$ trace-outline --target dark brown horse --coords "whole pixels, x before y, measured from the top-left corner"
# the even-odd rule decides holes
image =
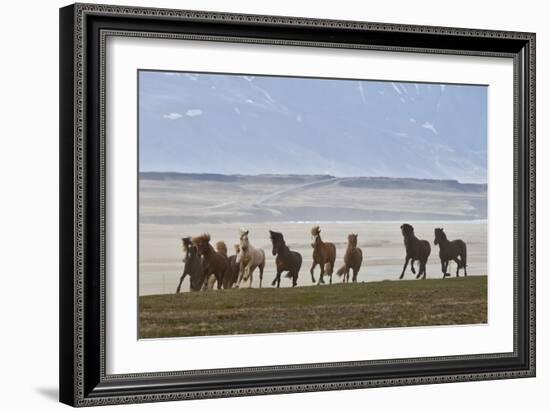
[[[355,284],[357,281],[357,276],[361,266],[363,258],[363,254],[361,249],[357,247],[357,242],[358,234],[352,233],[348,235],[348,243],[346,251],[344,258],[344,266],[340,268],[337,272],[337,276],[343,276],[342,282],[346,283],[349,282],[349,278],[350,270],[352,270],[353,274],[352,280]]]
[[[235,262],[238,255],[235,255],[228,257],[228,252],[227,247],[224,241],[218,241],[216,244],[216,251],[228,259],[229,266],[229,270],[225,273],[222,281],[222,285],[224,289],[230,289],[236,281],[237,277],[233,278],[233,270],[236,268],[238,270],[238,266]],[[238,272],[237,270],[237,276]]]
[[[188,275],[190,276],[190,291],[200,291],[204,282],[204,273],[202,265],[202,260],[198,253],[197,247],[193,245],[191,241],[191,237],[182,238],[183,251],[185,256],[183,260],[184,264],[184,269],[177,288],[176,293],[180,292],[182,283],[185,277]]]
[[[311,245],[313,249],[313,262],[310,271],[312,282],[315,283],[314,270],[317,265],[320,265],[321,273],[319,278],[318,285],[324,282],[323,278],[325,273],[330,276],[330,284],[332,284],[332,274],[334,269],[334,265],[336,257],[336,248],[334,244],[329,242],[323,242],[320,235],[320,226],[315,226],[311,229],[312,241]]]
[[[426,264],[431,251],[431,248],[429,242],[425,240],[421,240],[416,237],[414,233],[414,228],[409,224],[404,224],[400,226],[402,233],[406,250],[405,264],[404,264],[402,272],[399,279],[403,278],[407,265],[411,259],[411,270],[415,275],[414,262],[419,260],[419,271],[416,277],[418,280],[423,274],[423,279],[426,279]]]
[[[240,271],[240,264],[236,262],[238,254],[240,253],[240,245],[235,243],[235,254],[229,257],[229,270],[226,276],[224,276],[223,285],[224,289],[228,289],[233,287],[237,282]]]
[[[282,272],[287,271],[286,278],[292,278],[293,288],[297,285],[298,274],[302,264],[302,257],[300,253],[290,250],[286,244],[282,233],[269,230],[269,232],[273,247],[272,252],[273,256],[276,256],[276,267],[277,271],[276,276],[272,282],[272,286],[276,285],[279,289]]]
[[[208,281],[210,276],[214,275],[217,282],[217,287],[218,289],[222,288],[224,275],[229,271],[229,263],[228,258],[214,249],[210,243],[210,234],[203,234],[192,239],[192,244],[196,246],[199,254],[203,259],[203,267],[205,275],[203,289],[208,288]]]
[[[447,272],[449,261],[452,260],[457,264],[456,275],[458,277],[460,268],[463,268],[464,272],[464,276],[467,276],[467,271],[466,267],[467,263],[467,251],[465,242],[460,239],[449,241],[443,229],[444,228],[435,228],[434,232],[435,234],[434,244],[439,246],[439,254],[441,262],[442,273],[444,278],[451,275],[451,274]]]

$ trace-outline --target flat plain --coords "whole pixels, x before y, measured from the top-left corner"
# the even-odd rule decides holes
[[[140,297],[139,338],[150,338],[290,332],[420,326],[482,324],[487,323],[487,276],[409,281],[391,281],[312,287],[298,287],[291,289],[237,289]]]

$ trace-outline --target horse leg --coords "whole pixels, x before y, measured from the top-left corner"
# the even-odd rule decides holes
[[[416,275],[416,279],[418,279],[422,277],[422,279],[426,279],[426,262],[422,260],[420,260],[419,263],[419,271],[417,277]]]
[[[275,277],[272,283],[273,287],[274,286],[276,285],[278,289],[280,286],[280,279],[282,271],[278,269]]]
[[[293,286],[292,284],[293,288],[297,286],[297,283],[298,273],[299,272],[296,271],[292,272]]]
[[[461,265],[461,264],[460,260],[456,257],[453,259],[457,265],[456,272],[456,277],[459,277],[459,269]]]
[[[264,269],[264,265],[262,264],[260,265],[259,266],[259,275],[260,283],[259,287],[262,288],[263,273]]]
[[[427,258],[423,261],[422,265],[423,269],[423,278],[425,281],[426,277],[426,270],[427,262]]]
[[[354,267],[353,272],[352,282],[354,283],[358,282],[357,281],[358,272],[359,270],[355,268]]]
[[[241,266],[239,269],[239,274],[238,279],[236,283],[235,288],[239,288],[242,280],[243,280],[244,271],[244,267]]]
[[[316,281],[314,275],[314,270],[317,264],[314,260],[310,269],[311,278],[313,283],[317,282]]]
[[[405,261],[402,272],[399,278],[400,279],[402,279],[404,275],[406,269],[409,262],[409,256],[406,256],[405,259]]]
[[[318,283],[317,285],[321,285],[319,284],[324,283],[323,277],[324,275],[324,266],[323,264],[319,264],[320,266],[321,271]]]
[[[444,258],[441,258],[441,267],[443,275],[443,278],[446,278],[448,276],[446,272],[446,262]]]
[[[255,267],[251,269],[250,265],[245,268],[245,270],[248,270],[248,276],[249,284],[248,288],[251,288],[252,286],[253,276],[253,272]]]
[[[185,271],[180,278],[179,284],[178,284],[177,288],[176,293],[180,293],[181,286],[184,279],[186,275]]]
[[[273,280],[271,284],[273,286],[275,286],[277,283],[277,281],[280,277],[281,272],[278,270],[277,269],[276,275]]]
[[[411,271],[413,274],[417,274],[416,273],[414,266],[415,261],[413,257],[411,260]],[[420,269],[420,263],[419,265],[419,271]]]

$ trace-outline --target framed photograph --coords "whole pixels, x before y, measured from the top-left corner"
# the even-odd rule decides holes
[[[531,33],[99,5],[77,4],[60,9],[60,185],[61,189],[60,346],[60,400],[66,404],[80,406],[529,377],[535,376],[535,34]]]

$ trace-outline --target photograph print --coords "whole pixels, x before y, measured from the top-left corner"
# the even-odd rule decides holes
[[[445,326],[487,324],[487,85],[457,84],[214,73],[138,70],[139,206],[138,337],[151,338],[373,329],[391,327]]]

